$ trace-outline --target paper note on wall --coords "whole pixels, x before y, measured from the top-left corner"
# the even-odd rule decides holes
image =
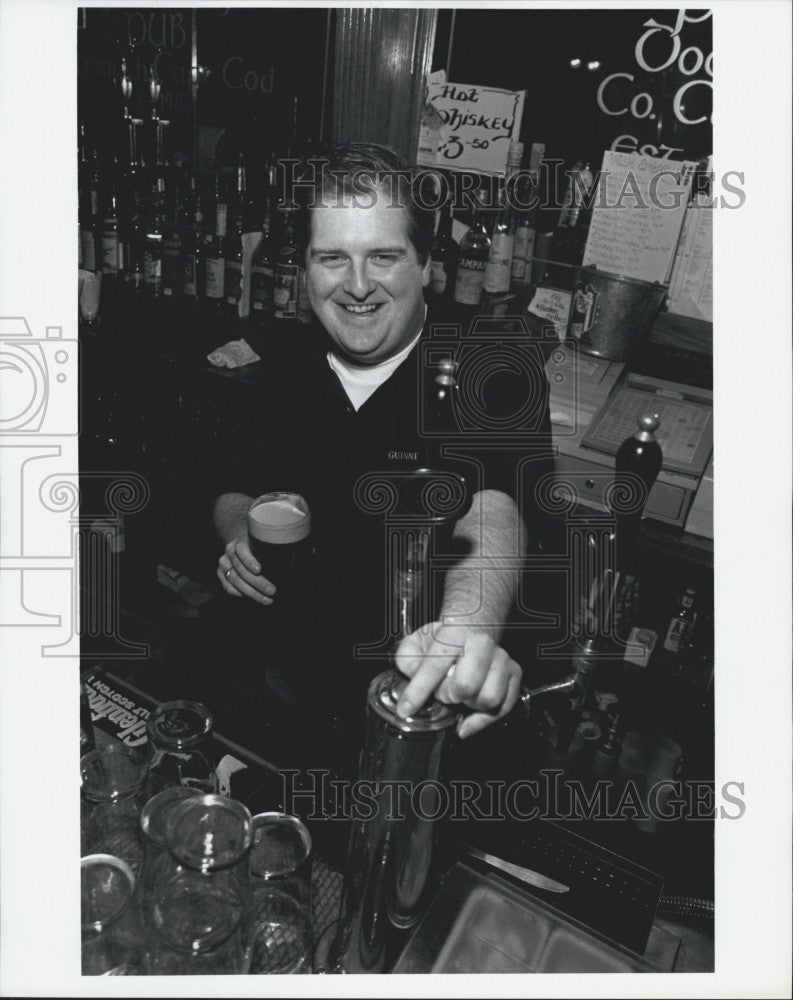
[[[519,136],[525,93],[521,91],[514,92],[495,88],[442,81],[431,81],[428,86],[428,103],[438,114],[443,123],[440,127],[441,142],[436,154],[432,155],[431,143],[420,143],[418,163],[423,166],[435,166],[453,170],[470,170],[485,174],[504,174],[510,140]]]
[[[712,322],[713,210],[707,195],[699,195],[687,210],[680,241],[671,276],[668,300],[668,310],[676,314]]]
[[[597,267],[610,273],[645,281],[666,283],[669,279],[685,213],[696,163],[671,161],[625,153],[605,151],[593,204],[593,211],[583,261],[584,265]]]

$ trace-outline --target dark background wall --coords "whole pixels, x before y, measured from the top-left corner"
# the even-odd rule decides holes
[[[433,69],[445,68],[448,56],[450,81],[526,90],[521,139],[546,143],[546,155],[570,161],[583,159],[598,167],[603,153],[621,136],[628,136],[618,148],[625,150],[651,144],[650,155],[663,155],[662,143],[675,149],[670,158],[696,160],[712,153],[711,92],[707,58],[712,51],[712,16],[698,22],[707,12],[688,8],[684,22],[681,11],[622,9],[565,10],[461,10],[454,17],[451,50],[452,11],[440,12]],[[681,95],[681,117],[689,120],[706,119],[695,125],[685,123],[675,112],[675,97],[681,87],[692,81],[698,81]],[[605,83],[601,101],[610,112],[627,109],[620,115],[607,114],[598,103],[598,88],[615,73],[626,74]],[[631,113],[630,104],[641,94],[634,106],[640,118]],[[637,60],[637,46],[640,59],[654,72],[647,71]],[[587,69],[587,62],[599,62],[597,69]],[[580,67],[571,67],[571,59],[581,59]]]

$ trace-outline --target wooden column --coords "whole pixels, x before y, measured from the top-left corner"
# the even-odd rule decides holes
[[[416,162],[420,119],[425,97],[426,80],[431,66],[437,19],[437,9],[376,9],[357,8],[337,10],[333,118],[333,143],[357,140],[377,142],[390,146],[410,162]]]

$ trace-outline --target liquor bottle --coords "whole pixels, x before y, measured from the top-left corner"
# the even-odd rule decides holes
[[[144,243],[143,278],[145,292],[155,297],[162,296],[162,245],[166,227],[165,218],[165,178],[162,172],[156,171],[152,189],[151,205],[149,210]]]
[[[636,577],[638,573],[637,539],[640,520],[654,483],[663,465],[663,453],[654,433],[660,425],[658,414],[647,414],[639,417],[637,421],[638,429],[635,434],[623,441],[617,451],[615,459],[615,497],[621,491],[634,502],[615,506],[617,568],[620,573]]]
[[[137,146],[137,129],[143,122],[138,119],[129,119],[127,123],[128,127],[128,164],[123,176],[122,210],[119,222],[119,233],[120,253],[123,263],[123,277],[126,286],[135,292],[143,289],[143,260],[144,256],[141,201],[142,163],[138,161]]]
[[[123,249],[124,265],[124,280],[127,287],[136,294],[144,290],[144,245],[145,241],[142,223],[142,208],[137,190],[133,188],[130,192],[129,206],[122,223],[120,237]]]
[[[573,266],[580,265],[583,257],[591,213],[591,207],[587,205],[587,200],[593,184],[593,178],[588,164],[582,164],[579,160],[569,173],[569,181],[553,240],[551,256],[554,261]]]
[[[590,192],[593,184],[593,179],[589,165],[577,160],[569,174],[568,183],[558,223],[558,227],[568,227],[572,228],[577,225],[581,211],[586,199]]]
[[[79,173],[80,190],[79,197],[80,251],[81,263],[84,270],[96,271],[101,269],[101,243],[98,248],[99,206],[99,175],[96,149],[89,146],[85,133],[85,127],[81,123]]]
[[[536,231],[536,207],[518,210],[517,215],[511,274],[514,281],[520,284],[527,284],[531,283],[533,258],[535,253]],[[521,187],[520,203],[525,204],[530,204],[536,193],[535,182],[527,179]]]
[[[663,646],[666,651],[681,656],[687,652],[691,641],[693,631],[697,618],[697,614],[694,610],[695,592],[694,588],[688,587],[678,600],[675,613],[669,623]]]
[[[273,309],[273,260],[275,252],[273,235],[271,229],[270,202],[266,199],[262,222],[262,238],[253,256],[251,270],[251,317],[254,322],[262,323],[271,318]]]
[[[230,315],[238,317],[240,313],[240,301],[242,296],[243,268],[243,247],[242,238],[245,228],[247,209],[247,189],[245,168],[241,156],[237,171],[236,195],[230,215],[231,219],[231,231],[227,240],[225,261],[224,294]]]
[[[123,272],[123,247],[119,239],[119,214],[118,159],[114,155],[113,166],[108,179],[108,187],[103,218],[101,243],[102,249],[102,272],[104,277],[116,280]]]
[[[222,194],[220,173],[217,173],[215,195],[215,225],[214,234],[207,243],[204,249],[203,263],[204,279],[204,297],[207,304],[220,310],[224,304],[227,214],[227,206]]]
[[[274,318],[280,320],[296,319],[300,260],[296,234],[296,210],[284,204],[278,207],[283,216],[282,233],[279,249],[273,263],[273,277],[274,281],[273,294]]]
[[[450,297],[454,288],[459,251],[459,246],[452,236],[452,228],[453,216],[451,204],[449,203],[439,208],[436,232],[431,248],[431,273],[429,285],[430,291],[440,299],[446,299]]]
[[[485,222],[484,209],[479,209],[475,212],[472,225],[461,241],[454,290],[454,301],[460,304],[471,306],[478,306],[481,300],[485,269],[490,252],[490,241]],[[481,188],[476,195],[477,201],[482,204],[487,203],[488,193],[486,188]]]
[[[183,176],[175,176],[171,185],[170,194],[164,214],[165,231],[162,243],[162,297],[177,298],[181,295],[182,252],[183,248],[182,205],[185,195],[182,189]]]
[[[182,207],[182,224],[183,232],[181,266],[181,293],[184,298],[197,302],[200,287],[201,257],[203,234],[203,216],[201,206],[200,195],[197,189],[195,173],[191,173],[189,182],[190,186],[189,194]]]
[[[493,230],[489,255],[484,274],[483,285],[484,292],[490,295],[501,294],[509,291],[510,284],[516,224],[516,217],[510,202],[507,181],[519,169],[523,151],[523,144],[519,142],[511,142],[509,148],[505,178],[500,197],[500,206]]]

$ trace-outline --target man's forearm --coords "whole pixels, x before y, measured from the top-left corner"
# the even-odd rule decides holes
[[[471,551],[446,575],[441,620],[444,624],[476,625],[498,641],[517,591],[519,572],[517,562],[525,553],[525,529],[515,502],[504,493],[488,490],[475,495],[471,510],[456,524],[454,536],[468,542]],[[511,560],[513,568],[503,565],[506,560]]]
[[[214,521],[217,533],[224,546],[247,531],[247,515],[253,498],[237,493],[222,494],[216,501],[214,508]]]

